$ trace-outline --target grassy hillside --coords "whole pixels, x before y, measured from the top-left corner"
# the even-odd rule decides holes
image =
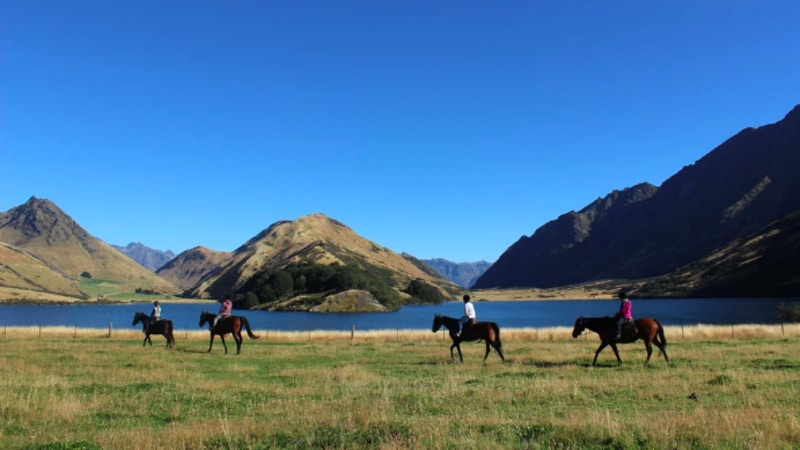
[[[68,279],[42,262],[23,250],[0,242],[0,286],[12,289],[19,293],[27,291],[34,291],[70,297],[86,297],[74,280]]]
[[[431,298],[442,299],[456,297],[462,290],[416,259],[405,257],[360,236],[342,223],[321,214],[312,214],[293,221],[276,222],[240,247],[216,270],[206,270],[201,282],[188,292],[188,296],[200,298],[218,298],[231,294],[237,308],[265,307],[271,308],[286,304],[287,300],[296,299],[300,302],[290,302],[289,309],[302,308],[306,310],[322,300],[324,295],[335,294],[354,289],[369,292],[375,300],[390,309],[396,309],[405,303],[431,302]],[[175,259],[175,271],[190,269],[196,266],[188,265],[181,270],[182,254]],[[435,290],[436,295],[425,295],[426,300],[415,294]],[[197,258],[186,258],[187,263]]]
[[[41,338],[36,329],[8,329],[2,334],[4,363],[0,367],[0,447],[7,448],[155,449],[162,448],[266,449],[281,448],[504,448],[659,449],[800,448],[800,382],[800,362],[796,350],[800,344],[800,327],[667,327],[671,365],[658,358],[645,368],[642,344],[622,345],[623,366],[617,368],[611,353],[601,355],[599,368],[588,367],[597,344],[594,334],[572,340],[569,329],[504,330],[506,364],[493,356],[482,365],[483,344],[464,344],[465,364],[451,363],[443,333],[387,331],[356,334],[352,342],[349,333],[265,333],[257,342],[246,338],[241,355],[223,355],[219,345],[208,355],[207,332],[179,332],[176,350],[165,350],[163,338],[154,339],[155,346],[142,348],[140,332],[116,332],[109,338],[106,330],[45,330]]]
[[[0,212],[0,240],[24,251],[31,255],[64,278],[78,282],[85,278],[95,278],[114,281],[121,291],[133,292],[138,289],[151,290],[167,293],[178,293],[178,289],[168,281],[164,280],[105,243],[95,238],[49,200],[32,197],[24,204],[4,212]],[[5,254],[0,254],[0,263],[4,263]]]

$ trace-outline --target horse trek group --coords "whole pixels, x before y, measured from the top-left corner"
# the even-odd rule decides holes
[[[260,337],[254,334],[247,318],[243,316],[227,316],[218,318],[218,314],[204,311],[200,315],[199,327],[202,327],[207,324],[210,332],[210,343],[208,353],[212,350],[215,336],[219,336],[226,354],[228,350],[225,340],[225,335],[232,334],[237,348],[237,354],[241,353],[241,347],[243,340],[242,329],[246,330],[247,335],[252,339],[256,339]],[[166,347],[171,348],[175,345],[174,330],[172,321],[167,319],[156,319],[144,313],[136,312],[132,325],[142,324],[142,331],[145,335],[143,346],[148,343],[152,346],[150,335],[163,335],[166,340]]]
[[[618,296],[621,301],[620,311],[613,317],[579,317],[575,322],[572,333],[573,338],[578,338],[584,331],[589,330],[598,334],[601,342],[595,353],[592,364],[596,365],[598,357],[602,350],[610,345],[619,364],[623,364],[616,345],[643,340],[646,351],[645,365],[650,361],[654,345],[658,348],[668,364],[669,360],[666,349],[667,342],[664,333],[664,328],[658,320],[653,318],[639,318],[634,320],[631,315],[630,301],[624,292],[620,292]],[[499,327],[495,322],[476,321],[474,309],[471,305],[469,295],[464,295],[465,314],[461,319],[435,314],[431,332],[437,332],[443,327],[447,329],[452,342],[450,349],[451,359],[455,359],[454,349],[458,352],[459,360],[464,362],[460,346],[461,342],[485,341],[484,362],[493,348],[497,352],[501,360],[505,361]],[[230,315],[231,307],[230,299],[225,298],[219,314],[203,311],[200,315],[199,328],[207,324],[210,334],[209,353],[212,349],[215,336],[219,336],[227,355],[228,351],[224,335],[232,334],[239,354],[243,340],[242,329],[252,340],[260,337],[254,334],[246,317]],[[142,324],[142,330],[145,335],[143,346],[148,343],[152,346],[151,335],[163,335],[166,340],[166,348],[172,348],[175,344],[172,320],[160,319],[160,306],[156,301],[154,309],[150,315],[140,312],[135,313],[133,325]]]

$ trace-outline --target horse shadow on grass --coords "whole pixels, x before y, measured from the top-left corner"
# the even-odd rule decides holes
[[[575,361],[539,361],[531,359],[525,359],[518,362],[518,364],[525,366],[529,366],[538,368],[543,369],[551,369],[567,367],[577,365]]]

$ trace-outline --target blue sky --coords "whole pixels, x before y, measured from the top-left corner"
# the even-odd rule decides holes
[[[178,253],[198,245],[230,252],[274,222],[319,212],[345,223],[360,235],[390,249],[423,258],[441,257],[457,262],[494,261],[516,240],[569,210],[577,210],[612,191],[648,181],[656,186],[742,129],[777,122],[800,101],[800,2],[792,1],[416,1],[150,1],[25,1],[0,2],[0,212],[18,206],[34,196],[51,200],[97,238],[116,246],[135,242]]]

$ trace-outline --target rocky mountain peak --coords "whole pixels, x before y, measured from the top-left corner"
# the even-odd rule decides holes
[[[90,238],[89,234],[50,200],[31,197],[27,202],[0,215],[0,228],[3,241],[16,246],[23,245],[29,241],[44,238],[50,246],[76,238],[80,240]]]

